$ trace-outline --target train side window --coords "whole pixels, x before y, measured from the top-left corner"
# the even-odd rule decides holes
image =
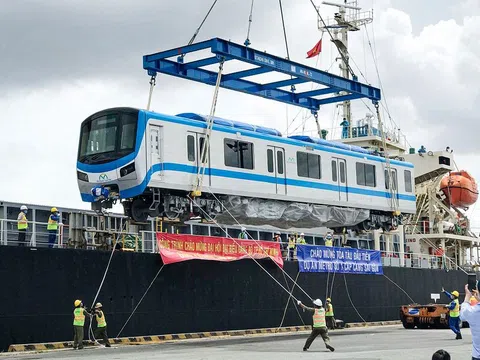
[[[411,175],[411,171],[407,170],[404,170],[405,189],[406,192],[412,193],[413,191]]]
[[[271,149],[267,149],[267,168],[269,173],[273,173],[274,171],[274,165],[273,154],[273,150]]]
[[[283,174],[284,172],[284,166],[283,151],[279,150],[278,152],[277,150],[277,170],[278,174]]]
[[[195,161],[195,139],[193,135],[188,135],[187,138],[187,151],[188,161]]]
[[[345,163],[344,161],[340,161],[340,181],[341,183],[345,183],[346,182],[345,169]]]
[[[335,160],[333,160],[331,161],[332,171],[332,180],[333,182],[337,182],[338,181],[337,174],[337,164]]]
[[[373,165],[362,163],[358,163],[357,161],[356,166],[356,170],[357,184],[360,185],[372,187],[376,187],[376,181],[375,166]]]
[[[224,139],[224,154],[225,166],[235,167],[239,168],[250,169],[250,170],[254,168],[253,159],[253,143],[240,141],[231,139]]]
[[[297,173],[299,177],[307,177],[311,178],[320,179],[321,177],[321,157],[318,155],[307,153],[301,152],[297,152]]]

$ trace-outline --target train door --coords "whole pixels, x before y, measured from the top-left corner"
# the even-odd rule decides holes
[[[284,149],[282,148],[271,146],[267,146],[267,169],[269,173],[274,175],[276,180],[275,183],[275,194],[286,195],[287,193],[286,175],[285,162],[285,156]]]
[[[332,158],[331,164],[332,168],[332,180],[337,183],[338,189],[338,197],[339,201],[348,201],[347,180],[347,175],[346,160],[339,158]]]
[[[162,128],[161,126],[149,124],[148,129],[148,138],[147,136],[148,143],[147,147],[148,151],[147,158],[147,172],[151,169],[153,170],[152,175],[152,179],[161,179],[163,172],[162,149],[162,140],[163,142],[162,133]]]
[[[205,142],[205,134],[201,133],[191,132],[187,132],[187,153],[189,163],[194,166],[195,178],[198,172],[198,168],[202,166],[201,158],[203,149]],[[202,185],[211,186],[210,163],[210,145],[209,147],[204,155],[204,164],[205,168],[203,171],[203,181]]]

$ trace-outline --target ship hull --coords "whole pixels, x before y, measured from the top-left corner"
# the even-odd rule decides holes
[[[250,259],[228,263],[194,260],[181,263],[166,265],[120,336],[151,335],[207,331],[279,327],[289,295]],[[0,350],[6,350],[10,344],[72,340],[73,301],[80,298],[89,307],[100,284],[110,253],[106,252],[68,249],[51,250],[1,246],[0,251],[0,276],[3,284],[0,294]],[[346,288],[359,312],[366,321],[399,320],[399,306],[412,302],[402,291],[381,275],[337,275],[301,273],[297,283],[314,298],[324,299],[328,279],[330,288],[334,278],[332,298],[336,317],[347,322],[361,322],[349,300]],[[159,254],[150,254],[117,252],[113,256],[109,271],[98,299],[103,304],[110,337],[115,337],[142,296],[162,264]],[[467,275],[459,271],[451,271],[385,267],[384,273],[408,293],[417,303],[429,303],[431,293],[440,293],[442,286],[450,290],[461,289],[467,282]],[[282,326],[310,324],[311,318],[307,312],[300,311],[301,320],[291,300]],[[283,274],[271,261],[265,260],[260,263],[281,283],[287,288]],[[285,269],[292,278],[297,277],[298,263],[286,262]],[[294,295],[308,305],[309,299],[296,287]]]

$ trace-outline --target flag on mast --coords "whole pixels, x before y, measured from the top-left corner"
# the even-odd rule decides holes
[[[309,51],[307,53],[307,58],[311,58],[318,55],[321,52],[322,48],[322,39],[320,39],[316,45]]]

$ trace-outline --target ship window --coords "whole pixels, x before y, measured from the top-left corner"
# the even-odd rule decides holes
[[[356,166],[356,170],[357,184],[359,185],[372,187],[376,187],[376,183],[375,166],[373,165],[362,163],[358,163],[357,161]]]
[[[274,164],[273,155],[273,151],[272,149],[268,149],[267,152],[267,168],[269,173],[273,173],[274,171]]]
[[[187,138],[187,151],[188,161],[195,161],[195,139],[193,135],[188,135]]]
[[[284,172],[284,166],[283,151],[279,150],[278,152],[277,150],[277,170],[278,174],[283,174]]]
[[[411,175],[411,171],[407,170],[405,170],[404,173],[405,187],[405,191],[411,193],[413,192]]]
[[[320,179],[321,177],[321,158],[319,155],[311,154],[312,153],[297,152],[297,173],[299,177],[307,177],[311,178]]]
[[[333,182],[337,182],[338,181],[337,174],[337,164],[335,160],[333,160],[331,161],[332,171],[332,180]]]
[[[393,190],[397,190],[397,173],[396,169],[392,169],[394,170],[391,170],[392,178],[392,186]],[[389,178],[388,171],[389,170],[385,169],[385,187],[388,191],[389,187]]]
[[[231,139],[224,139],[224,158],[226,167],[227,166],[248,169],[253,169],[253,143],[240,141]]]

